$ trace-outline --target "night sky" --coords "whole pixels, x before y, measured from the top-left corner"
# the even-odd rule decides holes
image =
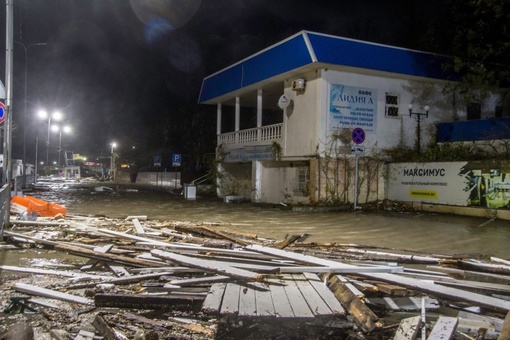
[[[207,76],[302,30],[308,30],[386,44],[419,49],[414,33],[419,31],[436,9],[431,5],[441,1],[375,0],[342,1],[266,0],[14,0],[14,58],[13,117],[15,128],[13,135],[13,159],[22,158],[24,127],[26,131],[25,145],[28,163],[33,163],[36,133],[45,141],[48,123],[37,118],[36,113],[39,108],[62,111],[65,116],[65,123],[73,127],[73,135],[62,135],[62,147],[92,158],[107,155],[110,151],[110,141],[116,141],[125,150],[134,146],[142,152],[155,152],[147,147],[159,143],[158,122],[171,120],[183,113],[182,109],[196,105],[202,79]],[[26,115],[24,120],[24,49],[20,43],[28,46]],[[0,16],[3,20],[0,29],[0,44],[5,47],[5,2],[1,3]],[[0,62],[5,66],[5,54],[0,56]],[[56,133],[50,143],[56,144],[58,138]],[[3,71],[0,77],[5,85],[5,75]],[[46,43],[42,46],[29,46],[37,43]],[[46,150],[40,144],[40,153]]]

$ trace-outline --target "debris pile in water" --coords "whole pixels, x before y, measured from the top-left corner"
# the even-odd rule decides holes
[[[256,235],[221,231],[221,224],[150,220],[145,216],[118,218],[67,215],[64,219],[19,220],[13,216],[12,227],[3,232],[9,248],[3,252],[21,252],[30,249],[71,254],[79,259],[70,264],[48,261],[41,267],[1,266],[2,286],[0,301],[4,307],[3,337],[10,333],[33,332],[36,339],[94,339],[150,339],[279,338],[283,337],[375,339],[394,337],[398,339],[431,338],[507,338],[510,331],[510,262],[501,258],[478,259],[383,249],[352,244],[308,243],[305,235],[292,235],[283,240],[262,239]]]

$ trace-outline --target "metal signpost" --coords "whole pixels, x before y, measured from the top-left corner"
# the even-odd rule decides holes
[[[355,155],[355,177],[354,200],[354,210],[357,210],[358,183],[358,170],[359,156],[364,154],[365,147],[360,145],[364,142],[366,137],[364,129],[358,127],[358,128],[353,129],[352,134],[352,141],[356,144],[351,147],[351,153]]]
[[[175,177],[174,185],[174,189],[178,188],[177,187],[177,172],[175,168],[181,166],[181,161],[182,159],[181,154],[172,154],[172,167],[174,167]]]

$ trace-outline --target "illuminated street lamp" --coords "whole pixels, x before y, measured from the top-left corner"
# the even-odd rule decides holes
[[[115,178],[114,165],[115,167],[114,156],[114,148],[117,146],[115,142],[113,142],[109,145],[111,145],[111,157],[110,170],[113,177],[112,178],[113,181]]]
[[[424,108],[426,112],[425,113],[417,112],[413,112],[413,104],[409,104],[408,108],[409,110],[409,115],[411,118],[414,114],[416,117],[417,124],[416,129],[416,135],[415,148],[418,153],[422,152],[421,151],[421,127],[420,122],[421,124],[422,117],[428,118],[428,115],[430,107],[427,104]]]
[[[50,116],[47,111],[43,110],[38,110],[38,114],[41,119],[48,119],[48,127],[47,140],[46,147],[47,145],[46,160],[46,166],[48,166],[49,162],[49,156],[50,138],[51,124],[51,120],[53,119],[57,121],[61,120],[63,116],[61,112],[57,111],[53,112]]]
[[[71,127],[66,125],[66,126],[61,127],[57,125],[54,125],[51,127],[53,131],[59,133],[59,138],[58,157],[58,166],[61,167],[61,160],[62,142],[62,132],[66,133],[67,134],[71,133]]]

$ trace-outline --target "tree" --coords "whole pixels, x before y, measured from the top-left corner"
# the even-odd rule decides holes
[[[477,88],[483,97],[490,89],[508,87],[510,72],[510,63],[508,58],[510,54],[510,2],[506,0],[447,0],[448,11],[445,17],[439,17],[434,26],[433,41],[436,51],[450,55],[454,57],[453,61],[450,67],[461,74],[462,84],[465,88]]]

